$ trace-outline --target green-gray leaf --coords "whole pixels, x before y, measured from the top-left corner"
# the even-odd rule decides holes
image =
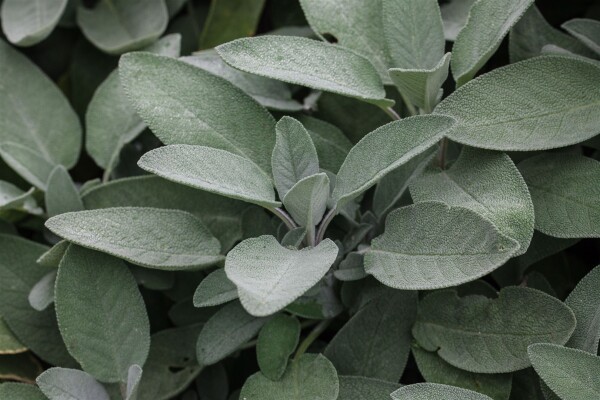
[[[572,311],[559,300],[538,290],[521,287],[506,287],[499,292],[498,298],[491,299],[478,295],[467,296],[460,299],[453,290],[434,292],[421,301],[416,322],[413,328],[413,335],[424,350],[437,351],[439,356],[451,365],[470,372],[487,373],[502,373],[511,372],[525,368],[530,365],[527,355],[527,346],[533,343],[546,342],[564,344],[575,329],[576,321]]]
[[[0,215],[2,215],[4,211],[17,210],[25,211],[32,214],[42,214],[43,210],[39,208],[35,199],[32,195],[36,189],[32,188],[26,192],[9,182],[3,181],[0,180]]]
[[[0,397],[13,400],[47,400],[47,397],[36,387],[32,385],[28,384],[8,382],[0,384]]]
[[[480,278],[502,265],[519,250],[519,243],[503,234],[488,220],[470,209],[456,206],[448,206],[439,202],[422,202],[393,211],[387,218],[385,233],[373,240],[371,248],[365,255],[365,271],[386,285],[397,289],[412,290],[424,290],[454,286]],[[406,232],[415,232],[408,236]]]
[[[478,392],[489,396],[495,400],[508,400],[511,393],[512,374],[478,374],[459,369],[449,364],[443,360],[434,352],[429,352],[424,350],[417,346],[413,346],[412,351],[414,356],[419,370],[427,382],[450,385]]]
[[[109,396],[104,387],[90,375],[85,372],[79,370],[55,367],[47,370],[36,378],[36,382],[43,393],[51,400],[110,400]]]
[[[119,66],[121,82],[140,117],[161,140],[164,144],[191,144],[207,146],[229,151],[250,159],[263,169],[266,174],[270,175],[271,167],[271,156],[275,140],[275,120],[264,108],[248,95],[228,81],[211,73],[178,60],[148,53],[133,53],[122,56]]]
[[[175,210],[167,210],[150,208],[120,207],[85,211],[62,214],[46,221],[46,226],[56,234],[78,245],[110,254],[124,259],[132,263],[152,268],[171,270],[192,269],[212,265],[223,258],[218,255],[220,248],[219,242],[199,219],[186,212]]]
[[[223,43],[242,37],[253,35],[261,18],[262,12],[265,4],[265,0],[228,0],[212,2],[199,40],[200,48],[211,48]]]
[[[528,151],[562,147],[581,142],[598,134],[598,127],[600,123],[600,68],[586,61],[556,56],[544,56],[530,59],[497,69],[461,87],[437,106],[434,113],[454,117],[457,121],[456,127],[447,135],[453,140],[475,147],[507,151]]]
[[[309,399],[330,400],[338,400],[339,382],[336,370],[331,363],[322,354],[304,354],[298,359],[293,361],[279,381],[272,381],[259,372],[249,377],[244,385],[240,394],[240,399],[255,400],[305,400]]]
[[[573,290],[565,301],[565,304],[571,308],[577,319],[577,326],[573,334],[565,346],[579,349],[593,354],[597,354],[600,340],[600,293],[597,288],[600,288],[600,266],[597,266],[582,279]]]
[[[54,289],[57,271],[52,271],[41,278],[32,288],[28,296],[28,300],[31,307],[38,311],[43,311],[54,302]]]
[[[215,75],[222,77],[241,89],[253,98],[260,104],[271,109],[283,111],[298,111],[303,108],[302,104],[292,98],[292,91],[288,85],[279,81],[252,74],[235,69],[226,64],[216,51],[212,49],[196,53],[192,56],[179,58],[180,60],[205,70]]]
[[[352,147],[352,143],[350,141],[338,127],[327,122],[305,115],[301,115],[297,117],[307,130],[317,151],[320,167],[337,174],[345,158]]]
[[[81,142],[81,128],[78,118],[66,98],[54,83],[36,66],[23,55],[0,39],[0,57],[3,61],[0,65],[0,143],[18,145],[30,151],[21,151],[20,158],[16,155],[7,159],[6,155],[12,155],[14,149],[2,149],[2,156],[6,162],[25,178],[37,187],[44,189],[48,174],[55,165],[61,164],[67,168],[73,167],[78,158]],[[36,156],[51,166],[45,168],[45,176],[39,177],[40,173],[36,170],[27,173],[35,160]],[[24,171],[15,166],[15,160],[19,160]],[[31,179],[31,173],[39,179]]]
[[[511,28],[533,3],[533,0],[481,0],[474,3],[470,10],[469,17],[466,24],[457,37],[453,47],[452,72],[458,86],[462,85],[472,79],[481,67],[489,60]]]
[[[581,350],[571,349],[553,344],[545,343],[538,343],[529,346],[528,353],[533,367],[550,389],[563,400],[586,400],[600,397],[600,381],[598,377],[600,373],[600,357]]]
[[[264,325],[259,333],[256,349],[258,364],[263,375],[274,381],[279,380],[284,373],[288,364],[289,357],[295,349],[298,344],[301,328],[300,324],[297,318],[283,314],[279,314]]]
[[[493,400],[487,396],[468,390],[446,385],[431,383],[418,383],[402,387],[391,394],[392,400]]]
[[[280,198],[283,199],[292,187],[302,179],[318,173],[319,171],[319,161],[316,149],[309,134],[302,124],[293,118],[287,116],[280,119],[276,125],[276,139],[271,162],[275,184]]]
[[[138,162],[139,166],[145,170],[168,180],[224,196],[256,204],[270,209],[278,207],[282,204],[276,200],[272,182],[269,176],[257,165],[246,158],[227,151],[209,147],[190,145],[169,145],[149,152],[143,155]]]
[[[338,253],[338,248],[333,241],[326,239],[314,248],[307,248],[300,250],[287,249],[280,245],[273,236],[262,236],[243,241],[228,253],[225,264],[225,270],[229,279],[236,284],[241,302],[246,310],[253,315],[264,316],[272,314],[286,307],[320,281],[335,261]]]
[[[373,0],[366,2],[362,0],[347,0],[343,2],[335,0],[301,0],[300,2],[306,18],[314,32],[323,40],[328,40],[327,35],[331,35],[338,45],[354,50],[369,59],[379,73],[383,82],[387,84],[391,83],[387,73],[389,66],[389,57],[385,46],[384,31],[382,0]]]
[[[388,173],[401,166],[433,146],[455,124],[452,118],[427,115],[414,117],[392,122],[377,129],[366,136],[350,151],[338,173],[334,191],[332,196],[339,208],[374,185]]]
[[[340,388],[338,399],[351,400],[377,400],[388,399],[391,393],[399,388],[399,384],[376,379],[357,376],[339,376],[339,384]]]
[[[520,247],[515,256],[525,253],[533,236],[534,228],[534,213],[533,204],[525,182],[509,156],[503,153],[494,152],[465,147],[458,159],[449,169],[429,168],[410,185],[410,192],[415,202],[428,201],[440,201],[451,206],[459,206],[471,209],[491,221],[501,233],[517,241]]]
[[[224,269],[221,268],[214,271],[201,281],[194,294],[193,301],[195,307],[210,307],[226,303],[237,298],[238,298],[237,289],[235,285],[226,276]]]
[[[166,29],[168,21],[168,12],[164,0],[101,0],[92,10],[80,5],[77,11],[77,22],[87,39],[104,52],[111,54],[120,54],[147,46],[156,40]]]
[[[48,0],[40,2],[35,0],[7,0],[3,2],[1,11],[2,25],[2,29],[11,43],[20,46],[31,46],[43,40],[49,36],[58,23],[61,16],[64,11],[68,1],[66,0]]]
[[[302,179],[293,186],[282,200],[286,209],[297,223],[301,226],[307,228],[308,236],[311,241],[314,237],[314,228],[322,218],[326,208],[330,192],[330,182],[326,173],[320,173]]]
[[[339,46],[299,37],[269,35],[261,37],[239,39],[217,47],[217,51],[228,64],[244,71],[290,83],[306,86],[315,89],[336,93],[370,102],[375,104],[388,106],[394,102],[385,99],[385,92],[381,79],[372,64],[365,58],[352,51]]]
[[[326,347],[324,354],[334,365],[340,374],[375,378],[393,382],[399,381],[405,367],[410,352],[411,330],[416,315],[417,305],[417,292],[388,290],[366,305],[347,322]]]
[[[563,238],[600,237],[600,186],[592,182],[600,182],[600,162],[593,159],[579,155],[571,154],[547,153],[528,159],[519,164],[519,168],[529,188],[535,210],[535,221],[536,229],[548,235]]]
[[[207,321],[198,337],[196,348],[196,353],[197,359],[201,366],[206,366],[214,364],[230,355],[246,342],[254,337],[268,320],[267,318],[256,318],[246,312],[239,302],[236,301],[225,306],[218,311]]]
[[[144,303],[133,277],[123,262],[111,256],[71,244],[60,264],[55,289],[56,312],[61,333],[69,351],[81,365],[84,370],[103,382],[127,382],[128,368],[133,364],[143,365],[148,355],[150,344],[150,327]]]
[[[459,33],[466,24],[468,19],[469,13],[472,6],[476,0],[451,0],[447,3],[441,4],[440,8],[443,22],[445,39],[449,41],[455,41]]]
[[[241,224],[242,212],[248,207],[246,203],[192,188],[165,180],[156,176],[149,175],[116,180],[94,188],[86,192],[83,197],[84,205],[89,209],[132,206],[172,209],[178,209],[189,212],[199,218],[221,242],[223,251],[230,249],[233,244],[242,238]]]
[[[49,177],[45,196],[46,212],[51,217],[68,212],[77,211],[82,211],[84,207],[78,191],[72,179],[67,171],[63,166],[59,165],[54,168]]]
[[[578,18],[565,22],[561,27],[579,40],[590,49],[594,51],[598,55],[600,55],[600,22],[592,19]]]

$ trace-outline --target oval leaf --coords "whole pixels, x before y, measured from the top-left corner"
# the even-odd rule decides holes
[[[66,7],[68,0],[48,0],[41,2],[34,0],[7,0],[3,2],[1,11],[2,25],[4,32],[11,43],[20,46],[31,46],[43,40],[49,36],[58,23],[60,18]]]
[[[577,320],[577,326],[573,334],[566,345],[569,347],[576,348],[594,354],[598,353],[600,337],[600,293],[598,289],[600,286],[600,266],[597,266],[582,279],[573,290],[565,301],[565,304],[571,308],[575,315]]]
[[[110,254],[124,259],[132,263],[152,268],[171,270],[197,268],[214,264],[223,258],[219,255],[219,244],[201,221],[192,215],[183,211],[148,208],[123,207],[76,212],[62,214],[46,221],[46,226],[54,233],[78,245]]]
[[[36,382],[43,393],[51,400],[111,400],[104,387],[91,376],[84,372],[79,370],[55,367],[47,370],[36,378]]]
[[[77,211],[82,211],[84,207],[78,190],[69,174],[63,166],[56,166],[49,176],[45,197],[46,211],[50,217],[68,212]]]
[[[288,359],[298,345],[301,329],[299,321],[294,317],[283,314],[279,314],[264,325],[259,333],[256,349],[258,364],[262,373],[268,378],[275,381],[280,379],[284,373],[288,364]]]
[[[238,298],[237,289],[235,285],[227,277],[225,272],[222,268],[214,271],[201,281],[194,294],[193,301],[195,307],[210,307],[226,303],[237,298]]]
[[[396,391],[391,394],[391,398],[394,400],[493,400],[489,397],[472,391],[451,386],[432,383],[419,383],[416,384],[405,386]]]

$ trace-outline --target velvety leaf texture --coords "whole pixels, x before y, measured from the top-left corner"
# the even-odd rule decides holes
[[[393,391],[397,390],[400,386],[399,384],[390,382],[383,381],[378,379],[368,378],[357,376],[339,376],[339,395],[338,399],[357,400],[374,400],[387,399]]]
[[[74,211],[81,211],[84,207],[77,189],[69,174],[63,166],[57,166],[51,173],[48,180],[45,198],[46,210],[49,216],[53,216]]]
[[[472,391],[451,386],[431,383],[419,383],[417,384],[409,385],[401,388],[391,394],[391,398],[394,400],[490,400],[490,397]]]
[[[187,212],[149,208],[121,207],[85,211],[62,214],[48,220],[46,224],[49,229],[58,235],[81,246],[100,251],[122,258],[132,263],[152,268],[171,270],[197,268],[214,264],[223,258],[218,255],[220,248],[219,243],[200,220]]]
[[[497,299],[489,299],[483,296],[475,295],[459,298],[454,290],[441,291],[430,294],[420,303],[416,322],[413,328],[413,335],[421,346],[428,351],[437,351],[439,356],[451,365],[470,372],[487,373],[504,373],[523,369],[530,365],[527,355],[527,346],[534,343],[541,342],[564,344],[574,331],[576,323],[575,317],[570,309],[557,299],[535,289],[515,287],[508,287],[501,290]]]
[[[42,392],[51,400],[109,400],[110,398],[105,388],[90,375],[80,370],[61,368],[51,368],[46,371],[35,380]]]
[[[600,55],[600,22],[592,19],[579,18],[568,21],[562,25],[562,28],[578,39],[590,49],[596,53],[596,55]]]
[[[1,12],[2,25],[4,32],[11,43],[21,46],[31,46],[43,40],[49,36],[58,23],[61,16],[66,7],[68,0],[50,0],[42,2],[31,0],[8,0],[3,2]]]
[[[600,266],[597,266],[580,281],[565,301],[565,304],[571,308],[575,315],[577,320],[577,327],[567,343],[566,346],[586,351],[593,354],[597,354],[600,340],[600,294],[597,289],[600,284]]]
[[[193,301],[195,307],[208,307],[222,304],[238,298],[237,289],[235,285],[227,277],[224,269],[217,269],[207,276],[200,284],[197,288],[194,294]]]
[[[288,364],[288,359],[298,344],[301,328],[299,321],[294,317],[288,316],[284,314],[279,314],[264,325],[259,334],[256,350],[257,354],[257,359],[261,372],[270,379],[275,381],[280,379],[284,373]]]

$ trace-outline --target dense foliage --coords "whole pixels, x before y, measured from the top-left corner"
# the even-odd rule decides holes
[[[2,31],[0,42],[0,400],[105,400],[588,400],[600,398],[600,51],[600,6],[584,0],[534,4],[531,0],[417,0],[0,0]]]

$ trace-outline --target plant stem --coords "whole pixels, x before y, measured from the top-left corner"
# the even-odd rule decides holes
[[[290,230],[297,228],[297,226],[293,219],[282,209],[278,207],[276,208],[269,208],[273,213],[281,219]]]
[[[322,321],[317,325],[315,327],[301,343],[294,357],[294,361],[298,359],[307,351],[310,346],[327,328],[331,324],[332,320],[328,319]]]
[[[383,110],[390,116],[392,120],[400,120],[401,118],[399,114],[391,107],[383,108]]]
[[[440,142],[440,146],[438,152],[438,164],[440,168],[440,169],[444,170],[445,168],[445,161],[448,144],[448,139],[444,137],[445,138],[442,138]]]
[[[325,232],[328,226],[336,214],[336,209],[335,207],[331,209],[330,209],[328,213],[324,217],[322,222],[318,229],[315,242],[315,245],[319,244],[323,239],[324,237]]]

